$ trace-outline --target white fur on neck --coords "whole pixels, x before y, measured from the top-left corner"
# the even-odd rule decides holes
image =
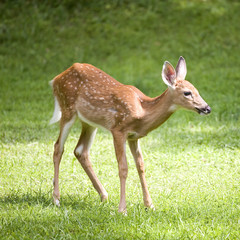
[[[178,108],[179,110],[179,106],[175,105],[177,104],[172,104],[169,108],[168,110],[171,112],[175,112]]]

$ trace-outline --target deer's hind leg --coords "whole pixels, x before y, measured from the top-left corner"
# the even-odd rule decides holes
[[[74,151],[74,153],[76,157],[87,174],[91,181],[95,189],[96,189],[100,196],[102,201],[104,201],[108,199],[108,195],[106,191],[99,180],[92,167],[92,165],[89,156],[89,152],[93,141],[96,134],[97,128],[91,126],[86,123],[82,122],[82,131],[77,145]]]
[[[61,118],[60,123],[60,133],[58,138],[54,146],[53,163],[54,161],[54,172],[53,187],[54,185],[53,196],[54,204],[58,206],[60,206],[60,202],[59,183],[59,168],[63,152],[64,152],[64,145],[73,124],[74,124],[76,117],[75,115],[71,117],[73,118],[68,119],[64,118],[64,116]]]

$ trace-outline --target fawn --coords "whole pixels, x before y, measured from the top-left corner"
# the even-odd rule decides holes
[[[187,71],[185,59],[180,56],[176,69],[167,61],[164,63],[162,71],[162,78],[164,82],[168,87],[166,91],[161,95],[155,98],[151,98],[143,94],[140,90],[133,86],[122,84],[101,70],[89,64],[85,64],[75,63],[65,71],[54,78],[51,82],[55,99],[55,109],[50,123],[54,123],[60,120],[60,134],[54,146],[53,163],[54,161],[54,185],[53,198],[56,205],[60,206],[59,181],[59,166],[64,149],[64,144],[71,128],[74,123],[76,118],[79,118],[82,124],[82,131],[74,153],[103,201],[107,199],[108,195],[95,173],[92,167],[89,157],[89,151],[95,136],[97,128],[101,127],[110,131],[113,137],[116,156],[118,163],[120,182],[120,195],[119,212],[126,212],[125,188],[128,169],[126,155],[126,140],[128,142],[131,152],[135,161],[142,188],[143,194],[144,205],[149,208],[154,208],[147,186],[144,171],[144,163],[139,143],[139,139],[145,136],[151,131],[165,122],[174,112],[180,108],[184,108],[205,115],[210,113],[211,109],[199,94],[198,90],[189,82],[185,80]]]

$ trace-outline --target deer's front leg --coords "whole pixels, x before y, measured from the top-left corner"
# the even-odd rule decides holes
[[[126,212],[126,196],[125,194],[126,190],[125,185],[126,187],[126,181],[128,173],[128,169],[126,155],[126,137],[124,134],[117,132],[112,132],[113,137],[116,156],[118,163],[119,174],[120,182],[120,195],[119,212]]]
[[[139,143],[139,140],[130,140],[128,141],[130,149],[135,161],[139,176],[142,188],[144,204],[146,207],[154,209],[154,207],[152,203],[152,200],[149,193],[145,177],[145,172],[144,163],[141,150]]]

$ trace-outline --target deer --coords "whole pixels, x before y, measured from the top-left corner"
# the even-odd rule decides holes
[[[74,151],[74,154],[90,179],[94,187],[100,196],[101,201],[108,201],[108,194],[95,173],[90,160],[89,154],[96,132],[99,127],[107,130],[112,134],[120,181],[120,199],[118,211],[126,214],[126,181],[128,174],[128,166],[126,156],[126,143],[127,141],[135,163],[140,180],[142,190],[144,206],[148,209],[155,209],[146,183],[144,162],[140,145],[139,140],[164,123],[173,113],[182,108],[195,112],[201,115],[208,115],[211,111],[210,106],[203,100],[198,91],[189,81],[185,80],[187,69],[185,59],[181,56],[178,61],[176,69],[172,66],[170,62],[165,61],[162,69],[162,80],[167,85],[167,89],[159,96],[152,98],[147,96],[134,86],[122,84],[101,70],[89,64],[83,63],[75,63],[69,68],[54,78],[50,83],[52,87],[53,91],[55,106],[52,119],[50,120],[50,124],[60,121],[60,131],[59,136],[54,145],[53,161],[54,165],[53,194],[53,201],[55,205],[60,206],[59,180],[59,169],[60,163],[64,150],[64,144],[67,138],[71,128],[77,118],[80,120],[82,126],[80,137]]]

